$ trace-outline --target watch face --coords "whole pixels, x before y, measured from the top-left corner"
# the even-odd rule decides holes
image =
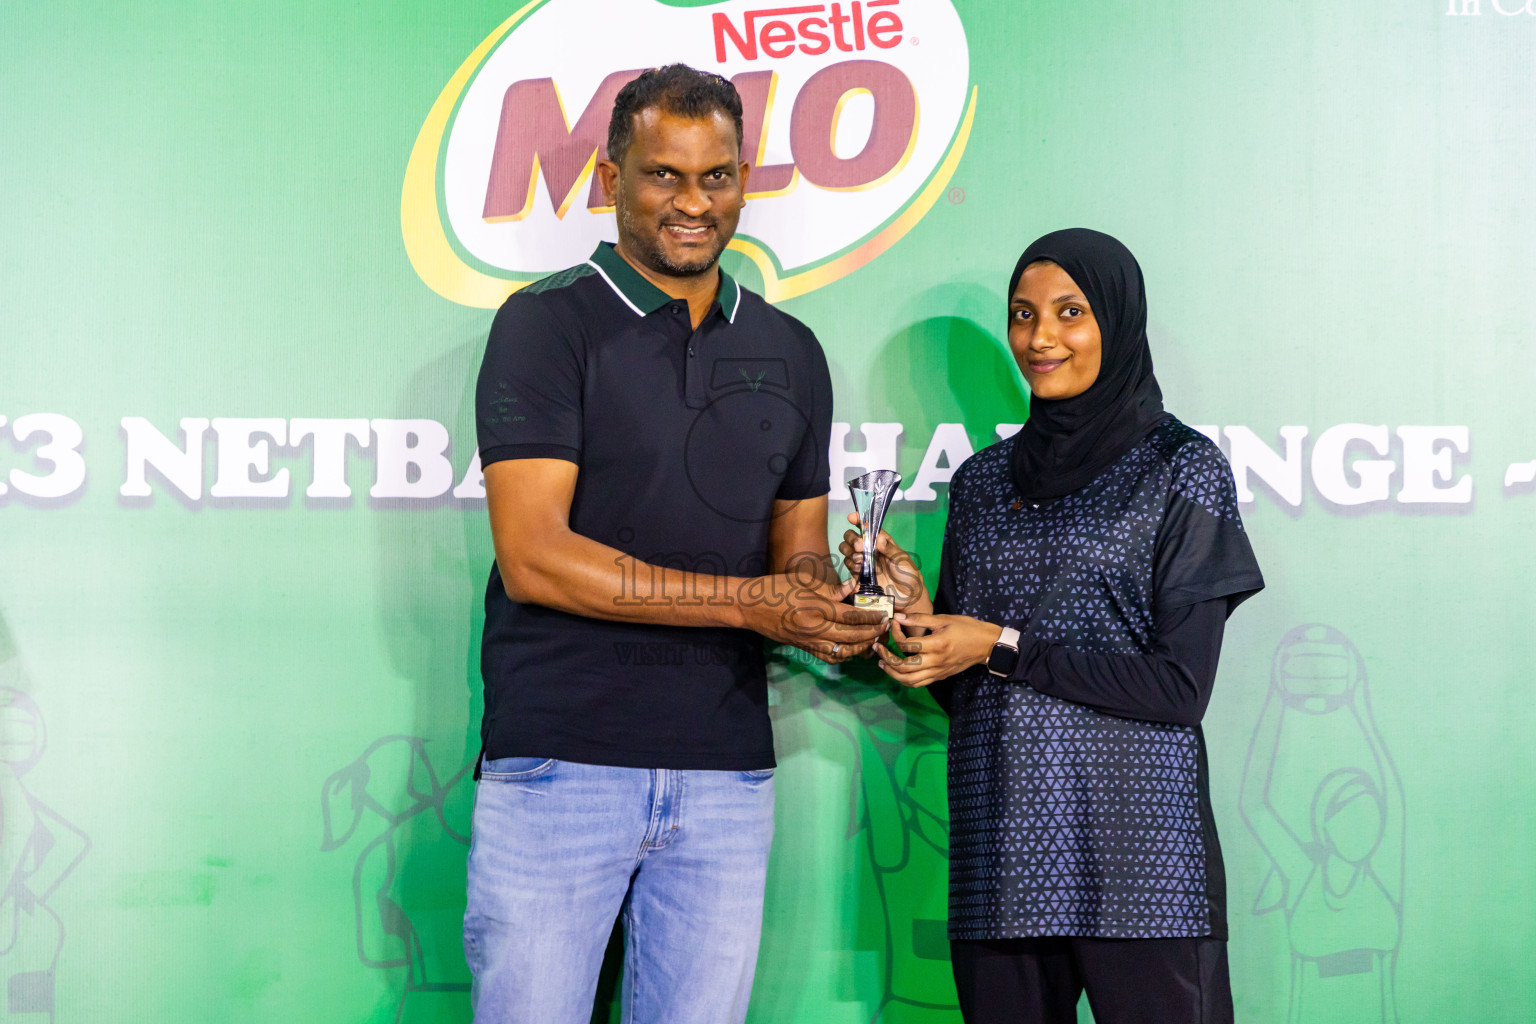
[[[1017,662],[1018,656],[1018,650],[1000,644],[995,644],[986,662],[988,670],[994,674],[1005,676],[1011,674]]]

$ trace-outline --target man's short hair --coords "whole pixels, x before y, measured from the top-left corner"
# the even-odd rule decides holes
[[[619,163],[633,138],[634,115],[653,107],[671,115],[695,119],[705,119],[718,111],[727,114],[733,120],[739,153],[743,138],[742,102],[734,85],[725,78],[680,63],[647,70],[623,87],[616,99],[609,125],[607,144],[608,159]]]

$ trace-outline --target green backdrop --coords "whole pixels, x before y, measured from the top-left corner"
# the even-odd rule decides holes
[[[195,499],[152,470],[147,495],[124,493],[138,416],[179,447],[183,418],[429,419],[447,427],[455,484],[472,471],[472,384],[492,314],[430,291],[406,257],[400,215],[405,162],[444,83],[519,3],[22,3],[0,8],[0,417],[0,977],[0,1018],[22,1021],[468,1021],[460,931],[471,760],[477,750],[479,601],[491,557],[483,500],[369,497],[378,446],[347,442],[352,498],[308,497],[310,450],[272,443],[264,472],[292,470],[287,497],[218,496],[216,422],[183,468],[204,480]],[[1146,268],[1154,353],[1170,410],[1220,436],[1253,495],[1244,513],[1270,587],[1232,619],[1206,731],[1229,881],[1234,991],[1241,1020],[1522,1022],[1536,1018],[1532,592],[1536,406],[1532,401],[1536,15],[1508,0],[1063,3],[961,0],[976,118],[950,187],[907,234],[866,266],[783,305],[821,334],[854,450],[863,424],[900,423],[899,468],[910,477],[959,428],[977,448],[1026,415],[1022,389],[1002,341],[1003,289],[1017,252],[1042,231],[1080,223],[1116,233]],[[828,672],[781,653],[771,665],[779,769],[778,825],[752,1022],[957,1021],[945,950],[944,721],[924,695],[897,693],[868,671]],[[935,500],[896,503],[887,525],[934,566],[945,518],[943,483]],[[759,285],[755,266],[732,252],[726,264]],[[591,1],[594,27],[622,0]]]

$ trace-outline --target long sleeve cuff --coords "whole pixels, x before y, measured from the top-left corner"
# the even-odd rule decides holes
[[[1158,613],[1155,624],[1157,636],[1153,651],[1147,654],[1113,655],[1082,651],[1042,640],[1028,633],[1021,635],[1020,660],[1010,678],[1037,691],[1121,717],[1190,726],[1200,723],[1212,692],[1229,603],[1227,598],[1216,598]]]

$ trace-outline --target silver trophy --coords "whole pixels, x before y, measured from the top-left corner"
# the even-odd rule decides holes
[[[855,608],[881,611],[887,619],[894,615],[894,601],[877,582],[875,566],[876,558],[876,544],[884,516],[901,480],[900,473],[888,470],[874,470],[847,482],[862,532],[863,558],[859,574],[859,587],[854,597]]]

